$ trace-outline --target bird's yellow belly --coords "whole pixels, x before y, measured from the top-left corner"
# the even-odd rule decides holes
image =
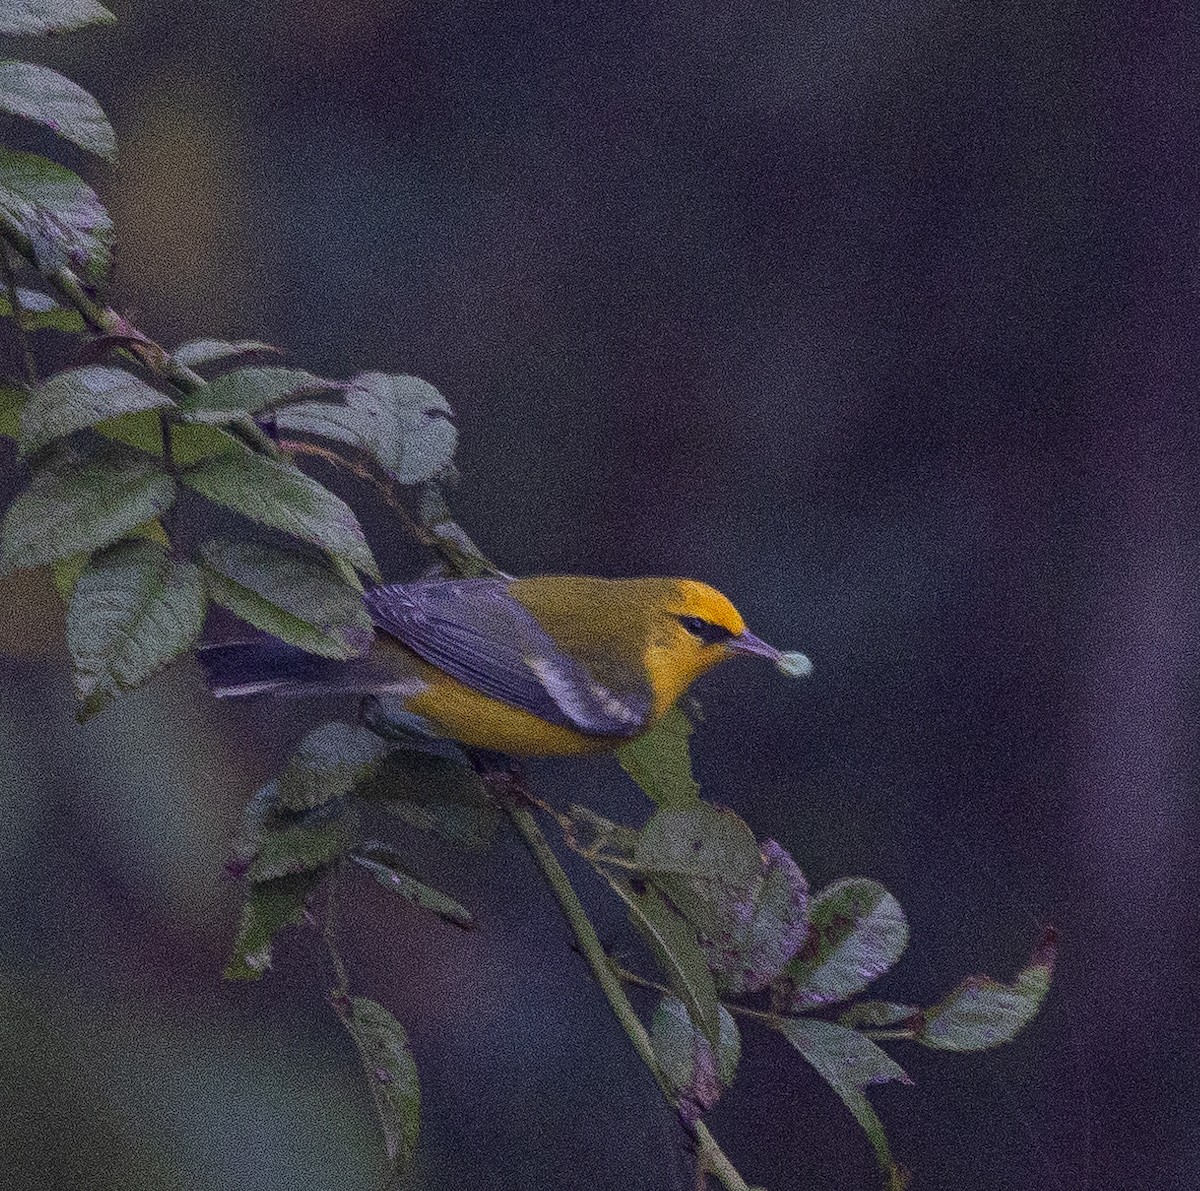
[[[433,667],[422,665],[425,686],[420,692],[404,700],[407,709],[431,722],[448,736],[468,746],[523,756],[579,755],[610,750],[625,742],[621,738],[589,735],[570,728],[552,724],[532,714],[480,693]]]

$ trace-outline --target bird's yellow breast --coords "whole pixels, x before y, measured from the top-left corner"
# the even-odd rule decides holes
[[[555,756],[578,755],[608,751],[625,742],[620,738],[591,735],[555,724],[479,692],[425,663],[418,662],[425,684],[424,690],[404,700],[407,710],[428,720],[454,739],[468,746],[521,756]]]

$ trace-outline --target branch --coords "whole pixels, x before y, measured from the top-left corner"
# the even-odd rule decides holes
[[[648,1034],[632,1005],[575,890],[530,811],[509,801],[505,806],[506,812],[520,833],[556,898],[574,934],[579,947],[613,1012],[637,1053],[654,1078],[668,1104],[677,1109],[676,1097],[657,1060]],[[699,1169],[715,1174],[729,1191],[752,1191],[704,1124],[698,1121],[692,1128],[697,1150]]]
[[[142,333],[114,310],[97,302],[90,294],[82,281],[69,267],[61,266],[48,271],[38,268],[61,301],[78,312],[91,331],[98,337],[110,336],[138,343],[139,351],[126,350],[126,354],[153,376],[168,383],[185,395],[197,392],[206,382],[201,375],[177,361],[161,346]],[[278,458],[280,453],[271,438],[247,414],[227,427],[256,452]],[[12,227],[0,228],[0,238],[37,268],[36,257],[28,238]]]

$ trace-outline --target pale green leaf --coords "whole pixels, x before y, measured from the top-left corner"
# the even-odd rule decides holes
[[[232,955],[224,973],[226,979],[250,980],[260,978],[271,965],[271,951],[274,938],[283,927],[299,923],[304,919],[306,899],[319,883],[321,872],[309,872],[252,885],[245,904]]]
[[[760,875],[762,862],[757,842],[751,830],[735,813],[704,803],[684,810],[664,809],[657,812],[642,830],[634,856],[635,863],[648,874],[666,874],[714,880],[735,889],[746,887]]]
[[[371,372],[352,377],[343,403],[306,403],[281,410],[277,420],[281,429],[329,438],[348,444],[373,456],[384,470],[401,484],[412,485],[434,478],[450,464],[458,438],[448,402],[434,386],[416,377]]]
[[[801,951],[786,967],[777,985],[783,1004],[791,1011],[810,1009],[849,999],[889,969],[901,955],[909,939],[906,919],[899,903],[878,883],[864,878],[849,878],[832,884],[814,897],[809,908],[810,935]]]
[[[21,450],[25,455],[37,451],[53,440],[123,415],[165,408],[173,405],[170,398],[127,371],[107,365],[89,365],[55,374],[34,390],[21,416]]]
[[[29,485],[11,504],[4,519],[0,572],[53,562],[81,551],[94,551],[121,539],[138,526],[161,515],[174,500],[174,483],[151,462],[108,455],[86,457],[66,450],[36,467]]]
[[[250,354],[278,352],[277,347],[258,341],[239,341],[233,342],[210,338],[193,340],[179,346],[171,355],[177,363],[194,368]]]
[[[284,641],[321,656],[345,660],[362,654],[371,642],[373,629],[359,592],[327,563],[292,551],[254,543],[235,543],[214,539],[199,549],[210,597],[247,622]]]
[[[688,742],[693,729],[691,722],[678,706],[673,706],[654,728],[617,750],[616,756],[623,769],[659,808],[682,809],[695,805],[699,798],[699,786],[693,777]]]
[[[398,1021],[378,1003],[362,997],[345,998],[344,994],[334,993],[335,1005],[359,1052],[381,1124],[387,1157],[403,1169],[410,1163],[415,1153],[420,1124],[420,1098],[418,1074],[406,1033]]]
[[[720,1019],[717,994],[694,928],[670,908],[655,889],[639,893],[625,883],[609,877],[610,885],[627,906],[631,921],[646,942],[667,982],[686,1007],[692,1022],[714,1051],[719,1048]]]
[[[85,324],[80,314],[72,308],[59,305],[53,297],[40,291],[16,287],[17,300],[21,310],[21,325],[28,331],[51,329],[59,331],[79,333],[85,329]],[[0,287],[0,317],[14,317],[12,305],[8,292]]]
[[[782,1021],[777,1028],[839,1096],[867,1134],[881,1168],[893,1186],[903,1185],[903,1177],[893,1158],[881,1122],[861,1091],[865,1087],[894,1080],[907,1084],[912,1082],[899,1065],[874,1043],[853,1030],[823,1021],[801,1018]]]
[[[315,395],[341,392],[346,387],[343,383],[320,378],[306,371],[274,367],[245,367],[226,372],[185,397],[181,403],[185,416],[197,422],[216,424],[229,423],[243,416],[262,412],[284,403]]]
[[[75,583],[67,614],[67,640],[75,665],[75,681],[84,716],[94,713],[118,693],[136,688],[190,648],[197,639],[203,625],[205,601],[198,570],[192,563],[173,560],[159,544],[143,540],[127,540],[96,554]]]
[[[40,36],[66,33],[89,25],[114,23],[116,19],[113,13],[95,0],[5,0],[0,6],[0,35]]]
[[[768,840],[762,845],[763,867],[761,874],[745,889],[717,894],[711,929],[699,932],[711,971],[721,992],[740,996],[771,985],[807,938],[807,881],[791,856],[776,841]]]
[[[650,1039],[659,1066],[681,1101],[680,1107],[692,1120],[715,1104],[723,1087],[731,1086],[741,1054],[740,1034],[733,1018],[723,1005],[719,1007],[720,1023],[720,1052],[715,1057],[712,1047],[697,1031],[684,1004],[675,996],[665,996],[658,1005],[652,1018]]]
[[[68,265],[92,284],[101,282],[108,271],[114,237],[111,219],[93,190],[71,171],[38,155],[0,150],[0,222],[28,239],[38,268],[46,273]]]
[[[41,124],[84,149],[110,160],[116,156],[116,140],[113,128],[99,104],[91,94],[68,78],[47,67],[19,61],[0,60],[0,110]]]
[[[985,976],[975,976],[964,979],[943,1001],[921,1013],[919,1025],[914,1034],[916,1040],[932,1048],[956,1051],[983,1050],[1012,1040],[1036,1015],[1049,989],[1055,955],[1054,933],[1048,931],[1028,964],[1009,985]]]
[[[253,520],[340,555],[373,578],[381,577],[356,517],[343,501],[291,464],[248,453],[240,455],[223,455],[204,460],[182,473],[182,481],[208,499]]]
[[[328,723],[308,734],[294,750],[278,780],[279,800],[282,805],[294,810],[309,809],[345,796],[378,772],[390,748],[388,743],[362,725],[335,721]]]
[[[395,850],[385,845],[372,841],[363,844],[353,850],[351,859],[372,874],[384,886],[407,900],[417,907],[433,914],[450,924],[463,929],[472,929],[475,925],[473,917],[467,909],[447,895],[414,877],[408,870],[402,859]]]

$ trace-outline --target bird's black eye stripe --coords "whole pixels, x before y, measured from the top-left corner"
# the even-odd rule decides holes
[[[679,621],[686,630],[706,644],[714,644],[728,639],[733,636],[732,632],[726,628],[694,616],[679,616]]]

